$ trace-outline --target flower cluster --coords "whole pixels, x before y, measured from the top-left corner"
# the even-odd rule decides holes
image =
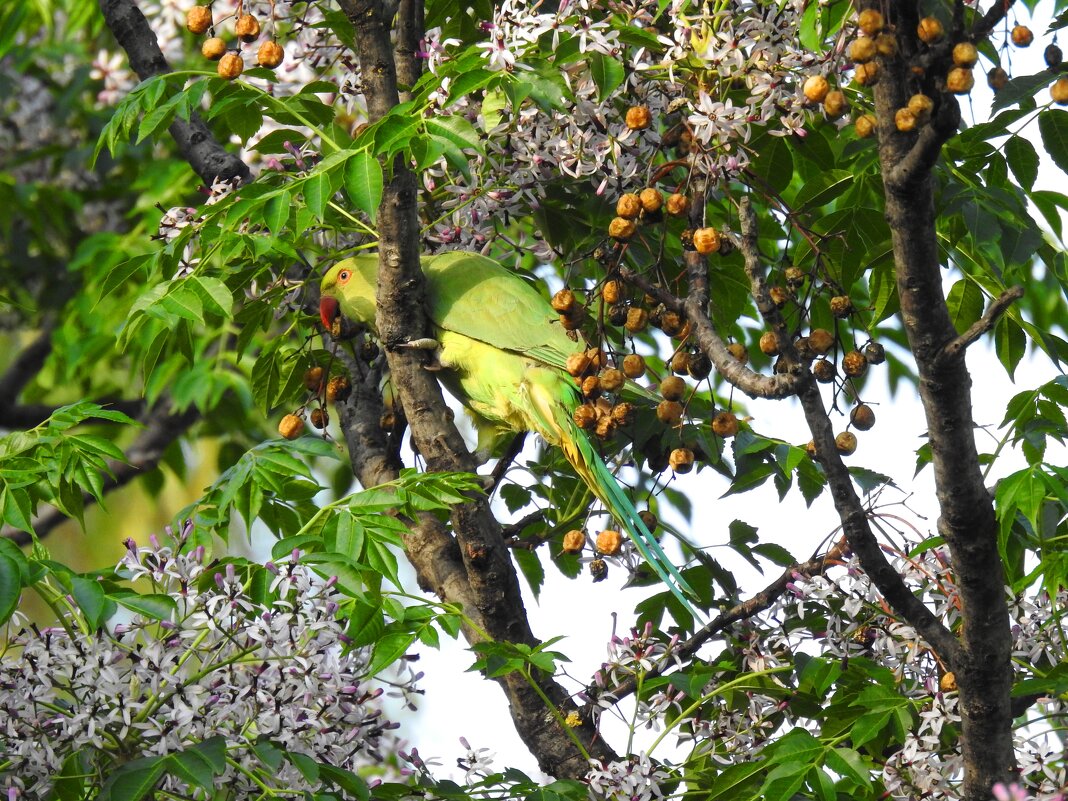
[[[609,801],[650,801],[655,798],[661,798],[665,795],[662,785],[670,778],[670,774],[644,754],[638,754],[622,760],[605,763],[598,761],[591,761],[591,768],[586,777],[591,799]]]
[[[72,606],[61,627],[23,630],[11,639],[0,665],[0,781],[15,797],[43,797],[65,758],[79,751],[90,753],[94,769],[105,775],[131,756],[168,755],[220,734],[225,738],[229,766],[215,781],[240,793],[264,781],[291,789],[317,789],[289,763],[262,779],[265,767],[252,750],[263,739],[284,751],[350,770],[370,761],[379,761],[394,724],[383,718],[378,699],[384,690],[368,687],[368,651],[346,647],[335,581],[321,581],[294,554],[288,561],[267,565],[270,589],[255,599],[248,580],[230,563],[216,570],[204,563],[204,548],[181,548],[192,527],[185,527],[173,548],[152,537],[150,547],[138,547],[132,540],[116,572],[133,580],[152,584],[151,603],[174,610],[167,620],[157,621],[139,614],[109,630],[90,631]],[[176,793],[190,791],[178,777],[168,777],[163,788]]]

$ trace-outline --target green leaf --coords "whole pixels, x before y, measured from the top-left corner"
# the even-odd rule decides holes
[[[211,763],[205,756],[194,750],[186,750],[173,753],[168,757],[167,770],[188,784],[207,790],[213,789],[215,772]]]
[[[842,747],[828,750],[826,754],[826,763],[828,768],[839,774],[853,779],[865,787],[871,787],[870,770],[856,750]]]
[[[369,670],[370,675],[375,675],[393,663],[407,652],[415,639],[415,634],[407,632],[395,632],[384,635],[375,645],[374,651]]]
[[[382,198],[384,181],[382,168],[377,158],[368,151],[362,150],[354,154],[347,162],[345,176],[345,189],[351,201],[373,221],[376,219],[377,211]]]
[[[1013,135],[1005,142],[1004,152],[1009,166],[1021,187],[1028,191],[1032,189],[1037,178],[1039,167],[1039,157],[1032,143],[1026,138]]]
[[[772,192],[780,193],[790,185],[794,173],[793,158],[785,138],[766,135],[760,139],[759,146],[754,149],[757,155],[751,164],[751,169]]]
[[[500,73],[487,70],[483,68],[477,68],[462,73],[450,84],[447,105],[451,105],[459,98],[468,96],[500,78]]]
[[[535,598],[538,598],[545,579],[545,571],[537,552],[522,548],[518,548],[513,551],[513,556],[530,587]]]
[[[266,202],[264,209],[264,221],[270,231],[275,235],[279,235],[288,221],[292,210],[292,197],[288,188]]]
[[[304,182],[304,197],[307,207],[318,220],[322,221],[324,216],[326,207],[333,193],[330,178],[324,171],[315,171]]]
[[[718,774],[704,797],[708,801],[715,801],[719,799],[726,801],[743,801],[756,797],[761,775],[768,770],[768,760],[758,759],[750,762],[731,765]]]
[[[106,605],[106,596],[100,583],[94,580],[75,575],[71,579],[73,596],[91,629],[96,630],[102,624],[104,612]]]
[[[320,776],[324,781],[328,781],[353,796],[359,801],[367,801],[370,797],[370,792],[365,781],[359,776],[341,768],[326,764],[319,764]],[[396,785],[404,791],[405,796],[409,795],[410,787],[406,785]]]
[[[1020,325],[1008,316],[1004,316],[998,322],[995,328],[995,352],[1009,374],[1010,378],[1014,376],[1015,370],[1025,353],[1026,347],[1026,336]]]
[[[470,148],[480,152],[483,148],[477,131],[465,118],[458,116],[441,116],[427,119],[425,123],[426,130],[431,136],[452,141],[458,148]]]
[[[859,747],[873,739],[885,728],[890,719],[892,712],[885,709],[864,714],[854,723],[850,731],[850,740],[855,747]]]
[[[982,314],[984,303],[984,294],[973,281],[965,277],[957,281],[950,290],[946,300],[950,316],[956,330],[961,333],[977,321]]]
[[[4,553],[0,553],[0,625],[6,623],[11,617],[18,605],[22,587],[21,575],[18,563],[11,557]]]
[[[152,791],[165,771],[166,757],[152,757],[139,759],[126,763],[113,772],[98,797],[98,801],[141,801]]]
[[[1043,144],[1048,154],[1057,166],[1064,172],[1068,172],[1068,112],[1059,110],[1047,110],[1039,113],[1039,129]]]
[[[177,605],[173,598],[167,595],[159,594],[115,593],[107,595],[111,600],[129,610],[148,618],[163,621],[172,621],[177,613]]]
[[[603,101],[611,95],[613,91],[621,85],[625,79],[625,71],[621,62],[617,59],[595,51],[590,57],[590,71],[598,90],[598,101]]]
[[[376,605],[364,600],[357,598],[352,603],[349,608],[346,634],[352,641],[354,647],[369,645],[377,641],[385,629],[384,617],[381,606]]]

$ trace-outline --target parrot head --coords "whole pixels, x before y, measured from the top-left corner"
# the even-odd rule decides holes
[[[354,322],[369,327],[373,330],[376,310],[375,303],[377,276],[377,256],[347,259],[336,264],[324,275],[321,284],[320,316],[324,327],[329,331],[335,319],[342,313]]]

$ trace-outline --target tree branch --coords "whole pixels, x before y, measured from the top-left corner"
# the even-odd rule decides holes
[[[963,358],[943,358],[944,348],[959,336],[951,320],[942,287],[941,254],[936,234],[935,181],[931,173],[933,159],[912,157],[909,136],[893,132],[889,122],[904,103],[910,74],[909,56],[920,49],[915,32],[914,6],[898,3],[891,8],[903,17],[889,20],[905,35],[899,36],[900,50],[895,57],[881,59],[884,74],[873,90],[880,127],[879,159],[884,177],[907,173],[908,180],[885,180],[885,215],[891,231],[901,320],[917,365],[918,387],[927,422],[935,485],[940,511],[938,530],[949,546],[961,603],[958,656],[952,663],[960,693],[962,724],[961,748],[964,763],[963,798],[972,801],[988,798],[993,783],[1012,780],[1016,766],[1012,732],[1012,645],[1006,597],[1004,569],[998,549],[998,529],[991,496],[986,489],[974,439],[970,392],[971,378]],[[997,0],[976,29],[985,35],[1012,4]]]
[[[964,332],[943,346],[934,358],[935,366],[942,366],[945,361],[961,356],[964,350],[973,343],[981,336],[991,330],[1005,311],[1017,300],[1023,297],[1024,291],[1021,286],[1015,286],[1006,290],[992,302],[984,314]]]
[[[692,325],[694,339],[701,350],[711,360],[717,371],[727,381],[750,397],[757,398],[779,399],[795,395],[798,389],[798,379],[794,376],[781,374],[772,376],[765,376],[750,369],[732,355],[712,324],[699,297],[689,297],[684,301],[628,267],[622,266],[618,270],[622,279],[649,295],[670,310],[682,314]],[[704,259],[693,250],[693,256],[685,255],[686,259]]]
[[[749,599],[736,605],[719,615],[674,649],[671,655],[684,659],[693,656],[701,647],[715,636],[737,622],[748,619],[770,608],[787,590],[790,583],[796,581],[799,576],[809,578],[826,573],[829,568],[840,563],[847,548],[844,538],[839,541],[825,554],[788,568],[774,581]],[[637,691],[637,679],[630,679],[607,692],[618,700]],[[643,675],[644,682],[661,674],[675,663],[666,660]]]
[[[377,310],[377,329],[387,346],[386,357],[417,448],[431,470],[475,472],[474,462],[456,428],[433,374],[425,369],[426,352],[389,346],[430,333],[424,309],[425,283],[420,266],[421,251],[417,180],[400,157],[392,165],[392,181],[385,187],[378,217],[380,238]],[[457,540],[451,545],[425,526],[426,541],[410,541],[413,563],[425,564],[426,550],[449,567],[452,585],[439,587],[447,601],[462,603],[465,612],[494,639],[533,645],[537,643],[528,623],[516,573],[498,522],[492,516],[484,496],[453,509],[453,529]],[[343,11],[353,24],[370,121],[381,119],[400,101],[386,4],[372,0],[338,0]],[[539,694],[515,673],[499,680],[508,697],[517,731],[548,774],[577,778],[587,773],[587,762],[549,712]],[[571,730],[596,758],[615,758],[590,723],[584,722]],[[566,691],[550,677],[538,677],[540,688],[560,710],[575,709]],[[466,582],[458,581],[454,549],[457,544]],[[436,563],[425,566],[428,572],[439,568]],[[468,639],[475,642],[474,632],[467,631]]]
[[[141,420],[145,427],[126,452],[126,462],[108,460],[113,475],[103,481],[103,494],[109,493],[156,467],[162,458],[167,447],[188,430],[199,418],[199,413],[194,407],[181,412],[173,413],[167,410],[166,404],[160,404],[147,412]],[[39,537],[43,537],[69,518],[57,509],[51,509],[34,519],[33,528]],[[28,544],[31,540],[30,535],[20,530],[5,526],[1,535],[19,545]],[[97,501],[91,494],[84,494],[84,502],[87,506]]]
[[[799,397],[816,449],[816,456],[827,477],[834,504],[850,547],[873,582],[899,615],[916,628],[943,660],[954,665],[958,648],[953,635],[908,587],[886,559],[870,526],[867,513],[855,491],[848,471],[837,449],[832,427],[817,385],[809,370],[801,365],[779,310],[770,299],[764,279],[764,267],[757,248],[758,237],[755,214],[746,199],[739,204],[741,234],[740,248],[754,298],[762,315],[776,333],[790,370],[795,370],[801,381]]]
[[[13,406],[22,390],[39,372],[52,349],[51,337],[54,325],[50,320],[43,327],[36,339],[23,349],[0,378],[0,410]],[[4,422],[0,419],[0,426],[11,427]]]
[[[215,138],[199,114],[193,112],[187,121],[176,118],[168,128],[182,155],[206,185],[210,186],[217,180],[227,181],[236,178],[243,182],[250,180],[250,168],[235,155],[227,151]],[[142,81],[157,75],[169,73],[171,69],[159,47],[157,39],[148,22],[133,0],[100,0],[100,7],[107,25],[119,44],[127,54],[132,68]]]

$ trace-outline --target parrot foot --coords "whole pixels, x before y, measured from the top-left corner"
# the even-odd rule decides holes
[[[391,344],[391,349],[411,349],[432,351],[436,350],[440,347],[440,343],[436,340],[432,338],[418,338],[413,340],[397,342]]]

